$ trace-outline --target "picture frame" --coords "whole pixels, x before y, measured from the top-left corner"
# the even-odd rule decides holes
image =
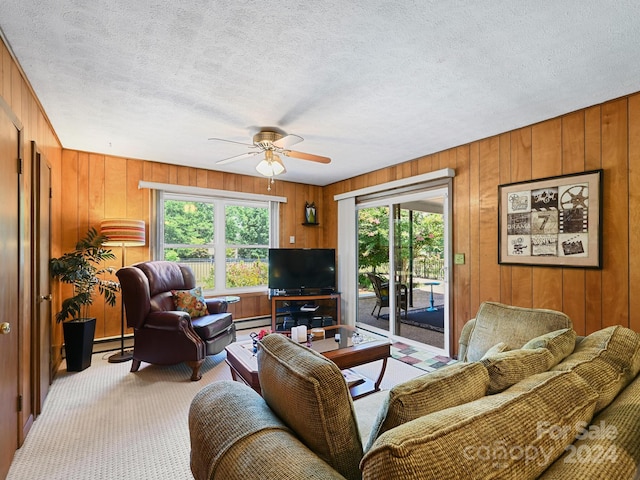
[[[602,268],[602,179],[603,171],[600,169],[586,172],[499,185],[498,190],[498,264],[504,264],[555,267]]]

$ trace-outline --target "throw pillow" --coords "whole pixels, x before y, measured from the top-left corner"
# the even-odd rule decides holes
[[[572,354],[559,364],[555,366],[552,370],[572,370],[584,379],[600,395],[596,407],[596,414],[609,405],[622,389],[627,386],[640,370],[640,335],[632,330],[621,326],[613,326],[595,332],[587,336],[577,344]]]
[[[490,348],[483,356],[480,360],[491,357],[499,353],[506,352],[504,351],[509,351],[510,349],[507,344],[503,342],[500,342]]]
[[[258,374],[263,398],[272,410],[298,437],[310,449],[347,479],[354,480],[361,478],[359,464],[363,451],[353,403],[342,373],[335,363],[318,353],[282,335],[272,334],[264,337],[259,344],[257,356]],[[277,458],[276,451],[273,458]]]
[[[575,347],[576,339],[576,332],[571,328],[566,328],[547,333],[539,336],[531,340],[524,345],[521,349],[527,349],[546,348],[551,352],[554,357],[554,364],[551,366],[555,366],[572,353]]]
[[[492,394],[500,392],[532,375],[544,372],[550,369],[554,361],[553,355],[545,348],[536,348],[538,349],[524,350],[520,349],[498,353],[490,357],[485,358],[480,361],[488,371],[490,381],[487,393]]]
[[[204,316],[208,314],[205,298],[203,296],[201,287],[196,287],[189,290],[172,290],[172,294],[176,310],[185,311],[193,318]]]
[[[379,411],[378,415],[370,434],[365,451],[369,449],[373,443],[381,434],[402,424],[428,414],[475,400],[485,395],[489,384],[489,378],[486,368],[480,363],[464,363],[460,362],[442,368],[395,386],[390,391]]]

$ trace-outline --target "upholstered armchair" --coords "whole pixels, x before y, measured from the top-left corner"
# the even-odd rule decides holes
[[[201,379],[200,368],[206,356],[217,354],[236,339],[236,335],[231,313],[227,313],[227,303],[220,299],[205,299],[197,304],[195,312],[187,308],[185,312],[177,308],[173,291],[178,296],[190,295],[195,287],[195,277],[193,272],[188,266],[168,261],[149,261],[122,268],[116,274],[120,281],[128,326],[134,329],[134,347],[131,371],[136,373],[142,361],[154,364],[168,365],[186,362],[192,369],[191,380],[196,381]]]

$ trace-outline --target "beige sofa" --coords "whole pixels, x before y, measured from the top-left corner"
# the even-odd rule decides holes
[[[466,324],[461,339],[459,362],[393,387],[386,395],[364,449],[352,401],[339,369],[328,359],[277,334],[265,337],[257,354],[263,397],[238,382],[218,382],[205,387],[192,401],[189,417],[191,441],[191,466],[195,479],[352,479],[543,478],[548,479],[599,478],[637,478],[640,461],[640,335],[624,327],[610,327],[578,339],[566,314],[547,310],[519,308],[488,302],[481,306],[475,319]]]

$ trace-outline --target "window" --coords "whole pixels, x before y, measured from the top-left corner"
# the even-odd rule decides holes
[[[268,285],[268,250],[271,245],[278,245],[272,218],[277,218],[278,203],[267,201],[245,201],[237,199],[195,196],[174,193],[160,192],[158,196],[158,239],[157,258],[184,263],[192,268],[196,276],[196,283],[204,288],[207,293],[230,291],[242,291],[263,290]]]

